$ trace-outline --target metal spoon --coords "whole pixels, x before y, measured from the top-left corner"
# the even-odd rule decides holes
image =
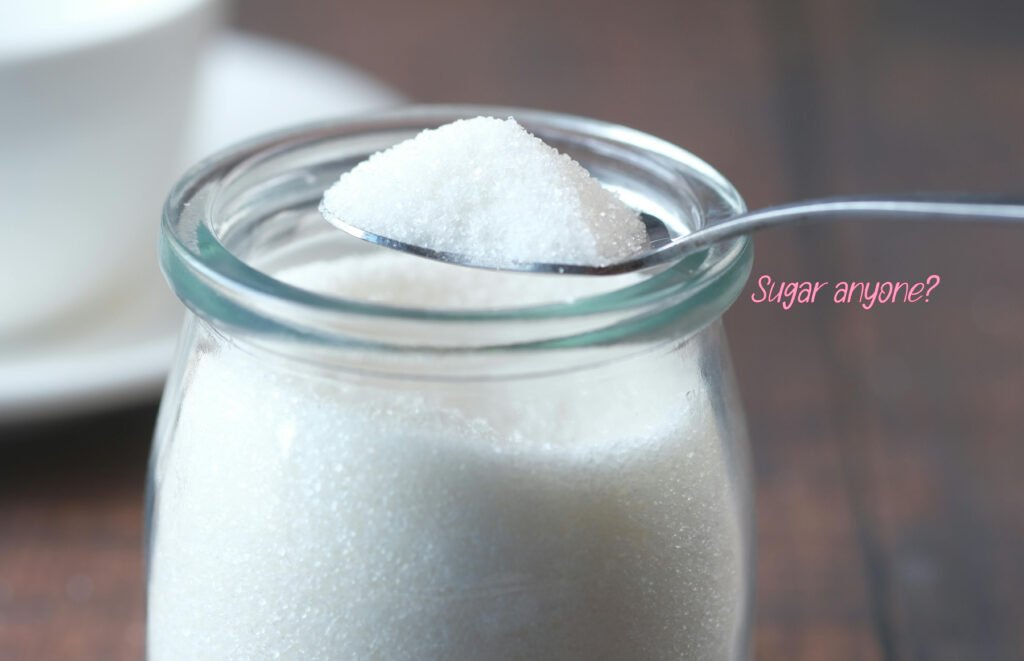
[[[835,197],[779,205],[723,218],[692,232],[652,240],[644,251],[626,260],[600,266],[533,262],[493,265],[476,262],[471,256],[414,245],[372,233],[333,217],[329,218],[331,223],[355,237],[390,248],[435,260],[470,267],[497,270],[586,275],[613,275],[640,270],[679,259],[714,243],[785,223],[799,223],[824,220],[869,219],[953,220],[983,222],[1024,222],[1024,199],[1004,196],[963,195],[943,196]],[[651,236],[653,227],[662,226],[661,232],[664,236],[666,224],[647,214],[641,214]]]

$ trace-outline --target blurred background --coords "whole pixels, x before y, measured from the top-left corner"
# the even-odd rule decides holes
[[[242,0],[232,5],[200,56],[199,124],[182,136],[181,166],[218,146],[274,125],[410,100],[521,105],[591,116],[639,128],[686,147],[719,168],[755,207],[821,195],[915,191],[1024,192],[1024,3],[955,0],[589,1]],[[764,273],[778,280],[943,280],[926,304],[861,308],[825,303],[788,310],[750,303],[751,286],[725,317],[753,437],[757,486],[759,558],[754,657],[761,660],[1024,659],[1024,300],[1024,231],[1007,228],[899,224],[781,229],[758,236],[752,283]],[[0,659],[139,659],[143,642],[142,520],[146,462],[160,382],[179,309],[172,303],[140,324],[138,337],[93,329],[95,344],[74,324],[0,341],[0,618]],[[158,284],[119,303],[126,318],[167,294]],[[25,83],[6,74],[22,65],[0,49],[0,85]],[[14,194],[10,179],[0,182],[0,197]],[[158,224],[158,199],[144,222]],[[0,87],[0,109],[13,99]]]

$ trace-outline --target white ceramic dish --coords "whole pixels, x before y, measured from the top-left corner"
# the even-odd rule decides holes
[[[181,156],[203,48],[213,36],[221,3],[217,0],[35,0],[2,4],[0,23],[0,311],[0,339],[27,337],[96,301],[117,281],[140,266],[152,239],[151,227],[139,222],[171,183]]]
[[[170,362],[182,315],[180,303],[172,296],[154,267],[127,281],[67,327],[36,337],[29,343],[0,350],[0,424],[54,419],[77,413],[113,407],[154,398],[162,386]],[[266,39],[229,32],[217,39],[201,66],[197,119],[190,142],[190,162],[232,143],[265,131],[309,121],[366,111],[402,102],[400,95],[358,71],[337,62]]]

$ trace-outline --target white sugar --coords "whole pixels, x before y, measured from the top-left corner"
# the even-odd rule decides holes
[[[513,119],[479,118],[458,121],[426,132],[375,155],[341,177],[324,195],[321,211],[328,220],[336,219],[384,237],[416,245],[467,256],[477,263],[500,267],[522,262],[604,265],[635,255],[646,243],[646,228],[636,212],[605,188],[580,165],[531,134]]]
[[[567,374],[508,380],[398,382],[350,373],[303,372],[235,347],[199,325],[196,352],[186,371],[188,386],[159,447],[153,475],[157,487],[149,568],[147,658],[153,661],[255,659],[511,660],[516,659],[728,659],[740,657],[746,593],[742,510],[732,485],[729,428],[721,424],[700,368],[701,345],[690,342],[667,355],[657,350]],[[277,275],[294,285],[344,296],[370,292],[391,304],[415,301],[429,307],[479,304],[461,299],[457,287],[444,288],[440,273],[478,271],[431,264],[416,271],[417,258],[388,254],[310,264]],[[575,279],[498,274],[513,302],[530,286],[536,294],[565,296]]]

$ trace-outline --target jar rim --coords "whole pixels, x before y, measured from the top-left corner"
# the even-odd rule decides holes
[[[213,225],[215,195],[223,186],[271,158],[283,158],[293,151],[312,148],[327,141],[377,130],[420,130],[474,116],[514,117],[531,132],[568,131],[590,138],[630,147],[679,170],[690,183],[698,183],[709,192],[711,201],[702,201],[695,222],[703,223],[746,210],[743,200],[729,181],[702,159],[672,143],[624,126],[583,117],[511,107],[444,105],[415,105],[332,121],[308,124],[256,137],[207,157],[186,172],[171,191],[163,210],[160,250],[161,267],[172,288],[188,307],[203,317],[212,317],[229,324],[337,341],[328,324],[299,327],[289,320],[344,315],[373,319],[454,324],[557,320],[616,315],[644,309],[674,307],[677,313],[693,315],[694,326],[701,326],[722,314],[737,297],[745,282],[752,262],[752,244],[747,236],[718,243],[673,264],[639,283],[571,301],[510,308],[451,310],[416,308],[368,302],[322,294],[288,284],[243,261],[224,245]]]

